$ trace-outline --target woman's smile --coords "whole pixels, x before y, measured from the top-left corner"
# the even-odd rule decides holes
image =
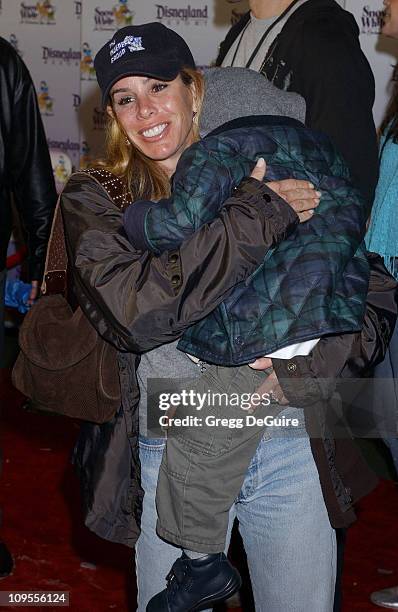
[[[159,124],[141,131],[141,134],[146,138],[153,140],[154,138],[158,138],[158,139],[162,138],[165,132],[165,131],[169,124],[167,123],[163,123]]]

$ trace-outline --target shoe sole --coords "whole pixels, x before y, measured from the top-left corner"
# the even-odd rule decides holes
[[[199,612],[214,604],[225,600],[232,596],[235,592],[239,590],[242,584],[242,580],[239,574],[236,573],[235,577],[231,579],[230,583],[223,589],[222,594],[218,595],[213,595],[210,597],[203,600],[198,604],[186,611],[189,612]]]

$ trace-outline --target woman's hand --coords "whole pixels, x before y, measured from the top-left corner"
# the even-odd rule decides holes
[[[278,402],[281,405],[287,405],[288,402],[279,383],[277,376],[274,369],[257,390],[256,388],[256,393],[260,394],[268,394],[273,400]],[[248,365],[253,369],[258,370],[266,370],[273,366],[271,358],[263,357]],[[254,408],[250,406],[249,413],[254,412]]]
[[[284,180],[267,182],[267,186],[290,205],[298,215],[300,222],[304,222],[308,220],[312,217],[314,210],[319,204],[321,193],[315,190],[314,186],[309,181],[293,179],[282,179]],[[259,158],[256,165],[251,174],[251,177],[261,181],[263,180],[266,173],[266,164],[263,158]]]

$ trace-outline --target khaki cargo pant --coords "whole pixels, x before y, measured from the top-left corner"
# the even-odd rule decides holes
[[[240,491],[249,465],[267,426],[258,421],[268,415],[275,416],[283,408],[264,399],[251,415],[234,403],[236,397],[245,399],[254,393],[269,374],[253,370],[248,366],[233,367],[207,366],[205,373],[184,388],[210,398],[199,411],[197,405],[182,406],[177,408],[173,418],[191,420],[189,425],[170,425],[167,431],[167,442],[160,469],[156,497],[158,517],[157,530],[160,537],[180,547],[204,553],[216,553],[224,550],[229,511]],[[226,394],[229,399],[227,404],[223,395],[219,402],[217,394]]]

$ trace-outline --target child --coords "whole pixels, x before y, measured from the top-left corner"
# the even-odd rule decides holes
[[[311,220],[298,226],[294,232],[270,252],[250,279],[237,285],[213,313],[189,329],[179,342],[179,348],[201,362],[206,372],[192,388],[203,395],[208,389],[254,393],[263,375],[248,371],[247,365],[260,356],[287,358],[308,354],[321,336],[361,330],[368,280],[368,268],[362,243],[365,230],[366,202],[350,182],[348,170],[326,136],[308,129],[298,119],[304,119],[302,100],[296,95],[276,90],[261,74],[241,68],[208,69],[200,126],[206,137],[194,144],[181,157],[173,180],[172,197],[156,202],[137,201],[125,211],[124,224],[127,235],[135,248],[157,253],[179,247],[186,237],[214,218],[221,204],[239,182],[250,173],[257,158],[262,157],[267,161],[267,181],[285,178],[307,179],[322,192],[322,199]],[[219,554],[224,549],[229,510],[239,492],[246,471],[264,430],[259,427],[232,428],[170,428],[157,488],[158,535],[184,549],[183,557],[173,565],[174,589],[187,569],[195,588],[201,589],[199,565],[214,562],[215,573],[228,578],[222,595],[226,597],[239,587],[239,578],[225,570],[225,558]],[[230,419],[242,416],[241,408],[207,406],[199,415]],[[167,610],[167,593],[167,589],[150,600],[147,610]],[[255,415],[276,414],[273,405],[258,407]],[[198,414],[194,406],[187,406],[177,416]],[[197,604],[201,609],[216,600],[199,598]],[[196,520],[187,521],[187,507]]]

